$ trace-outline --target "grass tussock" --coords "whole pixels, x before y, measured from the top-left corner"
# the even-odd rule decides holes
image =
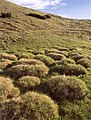
[[[61,102],[65,100],[71,101],[84,99],[87,95],[87,94],[89,91],[85,83],[86,82],[84,82],[81,80],[75,77],[63,76],[54,76],[47,81],[42,84],[39,88],[42,91],[47,94],[48,94],[53,98],[51,99],[58,101],[56,102]]]
[[[5,100],[13,97],[17,97],[19,94],[19,89],[15,87],[14,86],[11,79],[10,78],[0,77],[0,102],[6,101]]]
[[[2,69],[2,70],[6,68],[8,66],[12,64],[12,61],[11,60],[3,59],[4,60],[0,60],[0,69]]]
[[[86,75],[87,73],[87,71],[83,66],[74,64],[67,64],[63,65],[56,65],[50,68],[50,73],[55,72],[59,73],[60,75],[64,74],[69,76],[76,75],[74,76]]]
[[[25,59],[24,58],[20,59],[20,60],[13,63],[12,66],[19,65],[46,65],[44,63],[39,60],[33,59]]]
[[[16,86],[20,88],[19,89],[24,93],[25,91],[35,89],[33,88],[41,83],[41,82],[39,78],[38,77],[30,76],[25,76],[23,77],[22,77],[15,81]]]
[[[58,107],[48,96],[36,93],[37,92],[29,92],[15,99],[8,101],[4,103],[3,102],[1,113],[2,113],[0,117],[1,118],[5,120],[15,119],[16,120],[31,120],[29,119],[34,120],[58,120]]]
[[[90,60],[86,58],[83,58],[79,60],[78,59],[77,64],[79,64],[83,66],[83,67],[87,68],[91,67],[91,61]]]
[[[44,55],[39,54],[35,56],[35,59],[39,60],[45,63],[45,65],[49,66],[53,66],[55,63],[55,62],[51,57]]]
[[[75,64],[75,61],[72,59],[68,58],[64,58],[60,61],[57,61],[56,64],[61,65],[71,64]]]
[[[16,61],[17,59],[17,57],[16,56],[12,54],[0,53],[0,59],[7,59],[12,61]]]
[[[15,79],[28,75],[37,77],[42,78],[40,77],[45,77],[48,73],[49,69],[44,65],[29,65],[31,66],[27,65],[18,65],[16,66],[12,66],[12,67],[5,70],[4,73],[6,76],[10,76],[11,78],[15,78]]]
[[[61,54],[55,53],[48,53],[47,55],[53,59],[56,60],[63,60],[61,59],[65,58],[65,56]]]

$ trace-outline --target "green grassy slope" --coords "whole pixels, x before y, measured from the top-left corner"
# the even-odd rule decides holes
[[[12,119],[19,120],[31,119],[36,120],[80,120],[91,120],[91,60],[91,20],[79,20],[63,18],[59,16],[53,15],[50,14],[51,18],[49,19],[44,19],[44,20],[26,15],[27,14],[32,13],[40,15],[48,14],[30,9],[13,4],[4,0],[0,0],[0,13],[2,12],[4,13],[11,12],[11,18],[2,18],[0,14],[0,90],[0,120],[8,120]],[[33,98],[31,103],[29,98]],[[26,94],[25,93],[30,91],[34,91]],[[48,96],[41,95],[42,93]],[[51,97],[51,99],[47,97]],[[54,105],[53,100],[55,103]],[[56,103],[58,106],[57,108]]]
[[[91,45],[91,20],[76,20],[63,18],[55,15],[51,15],[51,19],[42,20],[40,19],[25,15],[31,13],[36,13],[42,15],[46,14],[44,13],[30,9],[23,7],[21,7],[12,3],[8,2],[4,0],[0,0],[0,12],[11,12],[12,16],[11,18],[1,18],[0,16],[0,48],[1,52],[3,50],[7,51],[11,50],[15,51],[20,50],[26,51],[26,49],[34,49],[39,50],[37,49],[47,48],[51,47],[55,45],[66,46],[80,46],[87,45],[87,47],[90,47]]]

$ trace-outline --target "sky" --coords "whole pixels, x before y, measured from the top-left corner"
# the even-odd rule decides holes
[[[69,18],[80,19],[91,19],[91,0],[7,0],[10,1],[19,5],[34,9],[50,13],[58,15]]]

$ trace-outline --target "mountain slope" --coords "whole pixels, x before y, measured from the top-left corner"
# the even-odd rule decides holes
[[[91,20],[76,20],[63,18],[52,14],[50,19],[46,19],[44,20],[29,16],[27,14],[31,13],[43,15],[47,14],[45,13],[44,13],[30,9],[23,7],[19,6],[4,0],[0,0],[0,12],[6,12],[4,13],[10,12],[12,17],[10,18],[4,18],[0,17],[0,49],[7,50],[17,50],[36,49],[41,49],[45,47],[48,48],[55,45],[69,46],[76,45],[86,45],[90,46],[91,44],[90,39],[91,41]]]

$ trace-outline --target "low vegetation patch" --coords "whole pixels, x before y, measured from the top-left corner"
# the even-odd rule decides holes
[[[46,54],[51,53],[61,53],[61,51],[57,49],[51,48],[53,49],[46,49],[45,52]]]
[[[25,59],[23,58],[18,61],[13,63],[12,66],[19,65],[45,65],[42,61],[34,59]]]
[[[81,59],[85,57],[82,55],[78,55],[80,54],[74,56],[71,58],[75,60],[75,62],[76,62]]]
[[[11,17],[11,13],[9,12],[1,12],[1,17],[4,18],[10,18]]]
[[[40,85],[39,89],[45,93],[51,96],[53,100],[56,100],[58,102],[62,101],[67,100],[71,101],[84,99],[87,95],[87,94],[89,91],[85,83],[86,82],[84,82],[81,80],[75,77],[63,76],[53,76],[52,78],[45,82],[41,85]]]
[[[21,79],[15,80],[15,82],[16,86],[20,88],[20,89],[24,94],[25,91],[35,89],[33,88],[41,83],[41,82],[39,78],[38,77],[30,76],[25,76],[23,77],[19,78]]]
[[[11,78],[15,78],[15,79],[28,75],[37,77],[42,78],[40,77],[45,77],[48,73],[49,69],[44,65],[19,65],[15,66],[12,66],[12,67],[5,70],[4,73],[6,76],[10,76]]]
[[[61,65],[59,64],[63,65],[70,64],[75,64],[75,61],[72,59],[68,58],[64,58],[60,61],[57,61],[56,64]]]
[[[79,60],[78,59],[77,64],[79,64],[86,68],[91,67],[91,61],[90,60],[86,58],[83,58]]]
[[[86,75],[87,73],[87,71],[83,66],[74,64],[68,64],[64,65],[55,65],[55,66],[50,68],[50,73],[55,72],[57,72],[62,75],[63,74],[71,76],[72,75],[80,76],[81,75]]]
[[[8,66],[12,64],[12,61],[11,60],[3,59],[4,60],[0,60],[0,69],[2,69],[2,70],[6,68]]]
[[[19,58],[19,59],[26,58],[24,59],[28,58],[26,59],[31,59],[35,57],[35,55],[31,53],[27,54],[29,53],[24,53],[20,55]]]
[[[60,103],[59,108],[59,114],[61,114],[63,120],[89,120],[91,117],[89,113],[91,101],[87,99],[84,100],[71,102],[67,101],[65,101],[62,103]]]
[[[12,54],[0,53],[0,59],[7,59],[12,61],[16,61],[17,59],[17,57],[16,56]]]
[[[41,55],[39,54],[35,56],[35,59],[40,60],[46,64],[44,65],[51,66],[55,65],[55,61],[50,57],[45,55]]]
[[[12,119],[17,120],[58,120],[58,107],[48,96],[36,93],[37,92],[29,92],[15,99],[8,101],[4,103],[3,103],[1,111],[2,114],[0,114],[0,118],[2,118],[2,120],[8,120]]]
[[[26,15],[30,16],[40,19],[44,19],[51,18],[51,16],[47,14],[46,15],[42,15],[34,13],[30,13]]]
[[[52,59],[57,60],[61,60],[66,57],[62,54],[54,53],[48,53],[47,55],[51,57]]]
[[[54,48],[61,51],[65,51],[69,52],[69,49],[64,47],[56,46],[54,46]]]
[[[13,97],[17,97],[19,94],[19,89],[15,87],[14,86],[11,79],[10,78],[0,77],[0,102],[2,102],[9,98]]]

